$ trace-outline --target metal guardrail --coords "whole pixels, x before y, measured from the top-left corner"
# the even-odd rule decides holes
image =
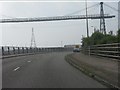
[[[44,52],[57,52],[66,51],[70,51],[74,49],[71,48],[59,47],[45,48],[38,48],[24,47],[16,47],[4,46],[6,47],[1,47],[2,51],[2,56],[10,55],[14,55],[25,54],[34,54]]]
[[[99,56],[112,58],[119,59],[120,61],[120,43],[115,43],[111,44],[107,44],[95,45],[90,46],[85,48],[85,47],[82,48],[82,52],[86,54]]]

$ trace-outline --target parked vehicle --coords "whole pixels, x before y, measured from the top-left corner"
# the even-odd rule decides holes
[[[73,52],[80,52],[80,45],[75,45],[74,50],[73,48]]]
[[[74,47],[73,52],[80,52],[80,48],[75,48]]]

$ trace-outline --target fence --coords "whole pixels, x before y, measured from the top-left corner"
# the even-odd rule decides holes
[[[114,43],[112,44],[105,44],[97,45],[93,45],[88,47],[84,47],[82,48],[82,52],[86,54],[99,56],[113,58],[120,59],[120,43]]]
[[[14,47],[6,46],[1,48],[2,50],[2,56],[9,55],[13,55],[18,54],[16,55],[23,54],[32,54],[44,52],[55,52],[66,51],[70,51],[73,49],[71,48],[58,47],[48,48],[39,48],[35,47],[37,48],[27,47]]]

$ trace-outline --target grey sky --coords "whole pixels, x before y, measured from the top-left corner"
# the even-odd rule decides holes
[[[60,46],[62,40],[63,44],[80,44],[81,42],[82,35],[85,36],[86,36],[86,29],[85,20],[70,20],[68,21],[60,21],[44,22],[24,23],[17,23],[5,24],[0,24],[1,25],[2,25],[2,30],[1,28],[0,33],[2,33],[2,45],[6,45],[23,46],[30,46],[31,37],[31,33],[32,27],[34,28],[34,32],[37,46],[43,47],[50,46]],[[85,8],[85,3],[83,2],[0,2],[0,17],[4,18],[27,17],[34,17],[49,16],[66,15],[68,14],[82,9]],[[111,30],[113,30],[115,35],[118,27],[118,13],[115,11],[105,6],[104,5],[105,13],[109,14],[116,15],[116,18],[112,19],[106,20],[106,24],[107,32]],[[89,24],[90,36],[93,31],[93,28],[90,26],[93,26],[99,29],[99,20],[89,20]],[[97,7],[91,8],[89,11],[88,9],[88,14],[99,14],[99,12],[100,6],[95,6]],[[118,8],[117,2],[104,2],[107,4],[113,7]],[[88,2],[88,6],[90,6],[98,3],[100,2]],[[85,11],[76,14],[82,15],[85,15]],[[119,0],[115,0],[117,1]]]

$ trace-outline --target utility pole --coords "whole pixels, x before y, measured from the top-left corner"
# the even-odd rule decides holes
[[[34,31],[32,27],[32,32],[31,43],[31,47],[35,48],[36,46],[35,38],[34,33]]]
[[[87,0],[86,0],[85,4],[86,2],[86,23],[87,33],[87,37],[89,37],[89,30],[88,23],[88,19],[87,6]]]

